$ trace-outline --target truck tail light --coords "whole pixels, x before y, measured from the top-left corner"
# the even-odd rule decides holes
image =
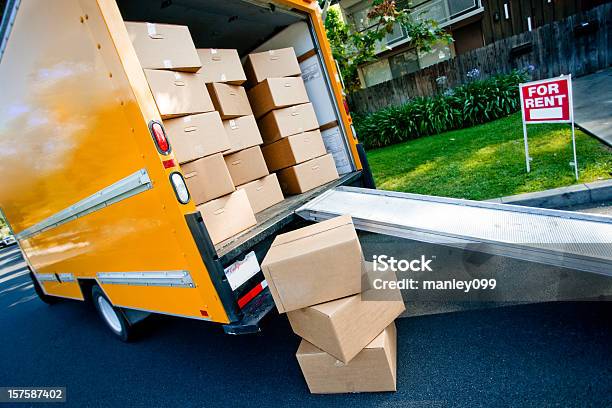
[[[161,154],[166,155],[170,153],[171,148],[162,125],[156,121],[151,121],[149,125],[150,132],[156,145],[157,149]]]
[[[350,116],[350,110],[349,105],[346,98],[344,96],[343,99],[343,104],[345,111],[348,116]]]
[[[173,172],[170,176],[170,181],[172,185],[176,195],[178,201],[182,204],[187,204],[190,199],[190,194],[188,190],[184,179],[181,173],[177,172]]]

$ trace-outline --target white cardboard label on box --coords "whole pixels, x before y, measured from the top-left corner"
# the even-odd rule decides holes
[[[261,270],[260,266],[257,260],[255,253],[252,251],[247,254],[243,260],[236,262],[225,269],[225,274],[232,290],[235,290]]]
[[[172,61],[168,59],[164,59],[163,62],[165,68],[173,68],[173,66]]]
[[[147,27],[148,34],[152,37],[157,35],[156,26],[154,23],[146,23]]]
[[[233,119],[229,121],[230,127],[233,131],[234,130],[238,128],[238,126],[235,120],[233,120]]]

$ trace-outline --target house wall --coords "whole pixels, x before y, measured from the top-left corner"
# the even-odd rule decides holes
[[[566,18],[577,13],[585,11],[610,1],[602,0],[483,0],[484,12],[482,21],[485,45],[529,30],[529,21],[531,21],[531,30],[535,29],[543,25]]]
[[[505,38],[480,48],[467,52],[452,59],[362,90],[351,93],[348,99],[352,111],[358,113],[367,113],[376,111],[389,106],[400,105],[416,97],[440,94],[447,89],[460,85],[468,81],[467,73],[477,67],[482,78],[501,73],[507,73],[515,69],[529,69],[533,80],[568,74],[578,76],[594,72],[612,65],[612,1],[590,10],[537,28],[532,31]]]

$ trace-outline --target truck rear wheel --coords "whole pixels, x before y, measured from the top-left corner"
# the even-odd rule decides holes
[[[35,277],[32,271],[31,272],[30,270],[29,275],[33,283],[33,285],[35,292],[39,298],[40,300],[49,305],[51,305],[57,303],[60,299],[60,298],[52,296],[46,295],[41,287],[39,282],[38,281]]]
[[[125,317],[121,309],[113,306],[99,286],[95,285],[92,288],[92,300],[97,311],[102,319],[115,336],[117,336],[122,341],[127,342],[131,339],[133,332],[133,328]]]

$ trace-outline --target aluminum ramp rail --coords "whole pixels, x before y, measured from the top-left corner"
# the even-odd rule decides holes
[[[295,212],[304,219],[317,222],[345,214],[352,215],[356,229],[389,235],[418,241],[455,247],[545,264],[612,276],[612,217],[572,212],[413,194],[349,187],[339,187],[328,191],[299,208]]]

